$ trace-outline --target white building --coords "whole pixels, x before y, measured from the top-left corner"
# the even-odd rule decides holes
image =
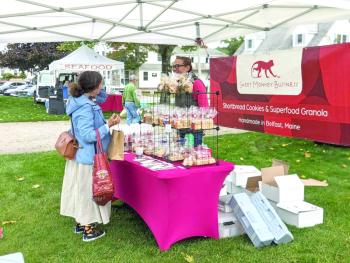
[[[154,52],[148,52],[147,61],[142,65],[141,66],[138,71],[138,77],[139,81],[138,83],[140,88],[143,89],[155,89],[158,85],[160,81],[161,75],[161,65],[162,67],[161,57],[158,53]]]
[[[202,79],[206,86],[210,85],[209,84],[209,63],[211,58],[227,56],[225,54],[214,49],[199,49],[195,51],[184,51],[180,48],[176,47],[174,51],[170,61],[174,61],[177,56],[183,56],[190,57],[192,61],[193,72]],[[142,65],[139,70],[138,77],[139,75],[139,87],[142,89],[155,89],[158,85],[160,81],[161,75],[161,56],[154,52],[149,52],[148,55],[147,62]]]
[[[282,27],[266,32],[259,32],[246,35],[245,41],[236,52],[235,55],[245,54],[262,53],[274,50],[281,50],[300,47],[320,46],[341,43],[350,42],[350,24],[349,20],[340,20],[335,22],[304,25],[300,25],[295,27],[285,28],[287,27]]]
[[[160,81],[162,72],[161,69],[162,64],[161,57],[157,52],[148,52],[147,61],[139,68],[138,72],[131,72],[125,71],[125,83],[129,83],[129,75],[133,73],[138,75],[138,84],[141,89],[147,90],[152,89],[156,89]],[[209,85],[209,73],[210,75],[209,66],[210,58],[226,56],[225,54],[214,49],[199,49],[195,51],[191,51],[185,52],[181,48],[176,47],[174,50],[173,54],[171,58],[171,62],[174,61],[176,56],[186,56],[191,58],[192,62],[192,66],[194,73],[200,77],[207,86]],[[95,52],[99,53],[101,55],[105,55],[113,50],[104,43],[100,43],[94,47]],[[198,70],[200,68],[200,74],[199,74]]]

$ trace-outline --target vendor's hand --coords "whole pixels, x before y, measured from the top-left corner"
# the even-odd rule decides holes
[[[112,115],[108,120],[108,126],[110,127],[115,125],[121,122],[119,121],[121,120],[119,115],[113,114]]]

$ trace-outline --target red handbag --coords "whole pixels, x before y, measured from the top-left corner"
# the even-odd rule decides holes
[[[103,150],[100,135],[98,129],[96,129],[96,135],[97,139],[96,148],[96,152],[94,157],[93,170],[93,200],[99,205],[104,205],[113,199],[114,190],[111,172],[108,160],[107,155]]]

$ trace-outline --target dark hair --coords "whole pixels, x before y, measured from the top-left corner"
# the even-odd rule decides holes
[[[79,97],[85,93],[91,92],[99,86],[102,80],[102,77],[100,73],[95,71],[83,71],[78,77],[78,83],[71,83],[69,87],[71,96],[75,97]]]
[[[190,68],[189,72],[193,71],[192,70],[192,63],[191,58],[182,56],[176,56],[176,59],[179,59],[183,61],[184,66],[190,66]]]

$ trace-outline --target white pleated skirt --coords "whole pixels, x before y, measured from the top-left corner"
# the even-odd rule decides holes
[[[101,223],[106,224],[109,222],[111,213],[111,202],[109,202],[104,206],[100,206],[95,203],[92,198],[92,178],[93,166],[81,164],[73,160],[66,161],[61,197],[61,204],[60,211],[61,215],[72,217],[79,223],[83,225],[94,223]]]

